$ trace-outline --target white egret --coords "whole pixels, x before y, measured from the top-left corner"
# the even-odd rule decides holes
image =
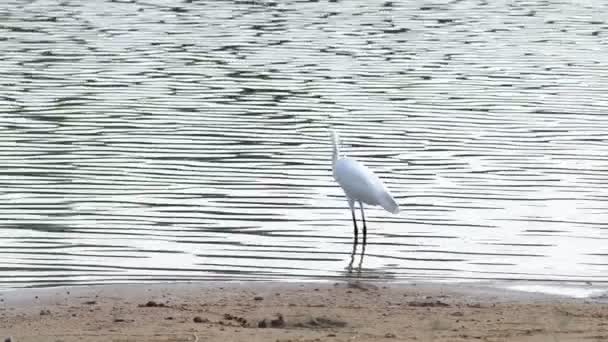
[[[355,202],[359,202],[363,224],[363,230],[364,242],[366,238],[366,224],[363,203],[371,205],[377,205],[394,214],[399,213],[399,207],[393,197],[378,177],[369,169],[357,161],[353,159],[341,156],[339,147],[340,143],[338,134],[333,130],[331,130],[333,145],[333,174],[334,178],[342,188],[347,198],[351,210],[354,227],[355,241],[356,244],[358,233],[355,211]]]

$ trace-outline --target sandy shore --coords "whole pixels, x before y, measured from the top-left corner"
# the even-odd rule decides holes
[[[605,297],[587,300],[469,288],[450,285],[392,285],[352,283],[321,284],[315,283],[204,283],[196,284],[119,285],[21,290],[0,292],[0,340],[10,336],[14,342],[39,341],[337,341],[563,341],[608,341],[608,303]]]

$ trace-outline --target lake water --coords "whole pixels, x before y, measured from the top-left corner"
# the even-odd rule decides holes
[[[399,281],[533,280],[608,283],[608,69],[605,62],[608,49],[608,2],[594,1],[261,1],[133,1],[5,1],[0,13],[0,287],[186,280],[304,280],[337,279],[347,276]],[[374,169],[392,191],[403,210],[397,216],[372,207],[367,210],[369,233],[363,263],[356,255],[351,274],[352,223],[342,191],[332,179],[328,127],[341,131],[345,152]]]

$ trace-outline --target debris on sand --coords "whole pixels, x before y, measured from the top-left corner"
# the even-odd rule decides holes
[[[291,322],[290,326],[302,328],[309,328],[313,329],[320,328],[330,328],[343,327],[348,326],[346,322],[340,320],[323,317],[312,317],[307,320],[303,322]],[[287,323],[284,317],[281,313],[277,313],[275,319],[263,319],[258,322],[257,327],[260,328],[283,328],[287,327]]]
[[[51,311],[47,309],[44,309],[40,311],[40,315],[42,316],[47,315],[51,315]]]
[[[312,317],[307,321],[303,323],[298,323],[294,325],[298,327],[313,328],[324,328],[343,327],[347,326],[347,322],[342,321],[325,317]]]
[[[376,285],[363,283],[359,281],[354,281],[356,282],[349,282],[347,285],[348,288],[352,288],[357,289],[362,291],[377,290],[378,288]]]
[[[198,323],[209,323],[209,320],[205,318],[201,318],[200,316],[197,316],[193,318],[193,322]]]
[[[141,304],[137,306],[142,307],[164,307],[167,306],[163,303],[158,303],[154,301],[149,301],[145,304]]]
[[[408,303],[408,306],[417,307],[449,307],[450,305],[441,301],[437,300],[438,301],[413,301]]]
[[[239,325],[243,327],[247,327],[248,325],[248,323],[246,319],[245,318],[229,314],[224,314],[223,318],[226,320],[230,321],[234,321],[238,323],[239,323]]]
[[[266,328],[270,326],[270,327],[275,328],[282,328],[286,326],[286,323],[284,318],[282,314],[281,313],[277,313],[276,315],[276,319],[270,319],[272,320],[264,319],[260,320],[257,325],[258,328]]]
[[[280,328],[285,326],[285,321],[282,314],[278,313],[277,315],[276,313],[277,318],[272,320],[271,321],[270,323],[271,327],[276,328]]]

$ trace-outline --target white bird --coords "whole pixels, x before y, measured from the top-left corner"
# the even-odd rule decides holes
[[[342,188],[347,198],[351,210],[354,227],[355,241],[356,244],[358,233],[355,212],[355,202],[359,202],[363,224],[363,230],[364,242],[366,238],[366,226],[363,203],[371,205],[377,205],[394,214],[399,213],[399,207],[393,197],[378,177],[370,170],[365,166],[353,159],[341,156],[339,146],[340,143],[338,134],[332,130],[333,150],[333,174],[334,178]]]

